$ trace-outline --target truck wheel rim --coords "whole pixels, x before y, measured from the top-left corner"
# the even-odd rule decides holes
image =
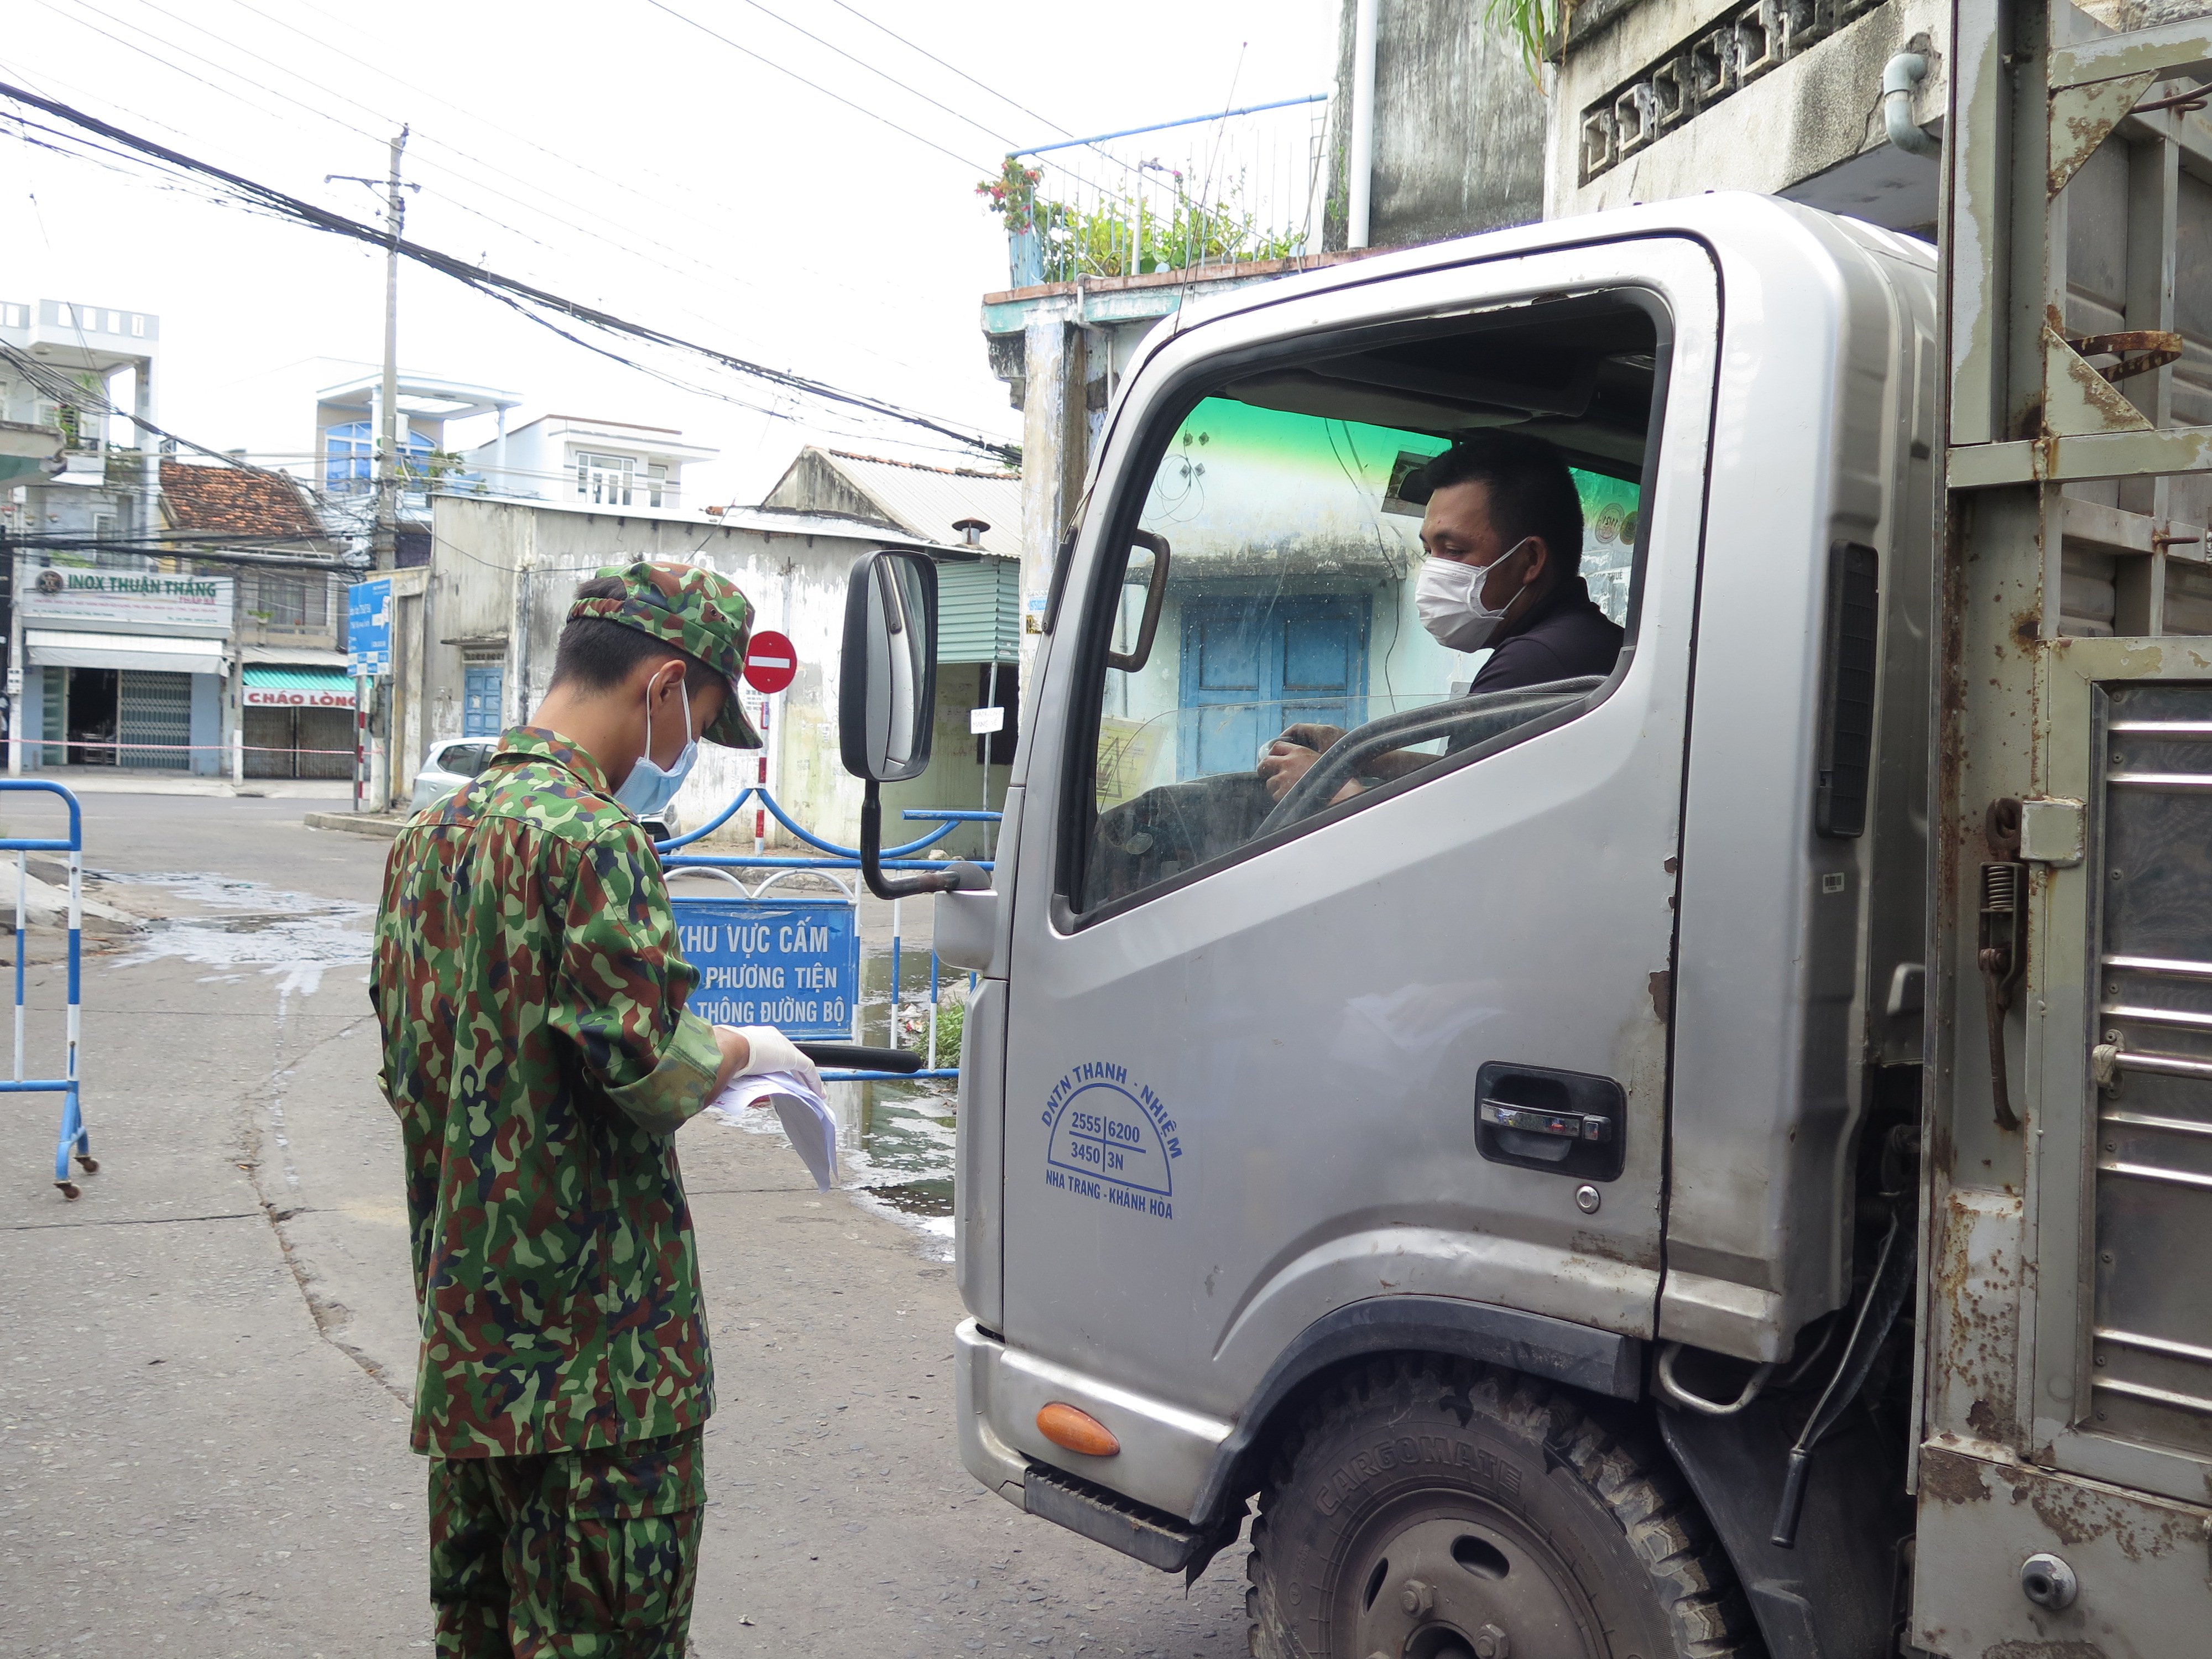
[[[1607,1652],[1601,1620],[1557,1548],[1524,1520],[1456,1491],[1408,1494],[1390,1504],[1362,1528],[1366,1540],[1353,1553],[1340,1581],[1338,1629],[1354,1638],[1337,1649],[1347,1659],[1602,1659]]]

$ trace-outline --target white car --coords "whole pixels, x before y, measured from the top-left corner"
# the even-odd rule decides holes
[[[416,774],[410,800],[410,811],[421,811],[469,782],[483,770],[498,747],[496,739],[463,738],[433,743]],[[672,805],[641,822],[653,842],[665,841],[681,833],[680,820]]]

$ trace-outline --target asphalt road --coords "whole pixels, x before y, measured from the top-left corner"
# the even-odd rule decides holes
[[[0,1651],[13,1656],[398,1655],[428,1647],[421,1463],[405,1444],[414,1342],[395,1123],[374,1088],[375,1031],[364,994],[366,927],[386,843],[303,828],[301,801],[101,794],[86,799],[87,860],[102,896],[159,921],[88,958],[83,988],[85,1108],[101,1168],[66,1205],[50,1184],[54,1110],[46,1097],[10,1097],[0,1176]],[[817,1194],[781,1141],[702,1119],[682,1133],[714,1337],[720,1407],[709,1429],[710,1509],[694,1634],[700,1655],[1221,1655],[1243,1651],[1242,1547],[1225,1553],[1194,1589],[1018,1512],[967,1477],[956,1456],[950,1334],[960,1309],[940,1245],[836,1194]],[[63,980],[50,939],[33,940],[30,1073],[58,1065]],[[30,829],[29,812],[0,815],[10,834]]]

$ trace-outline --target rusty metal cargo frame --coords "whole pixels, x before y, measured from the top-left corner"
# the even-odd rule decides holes
[[[1928,1285],[1923,1286],[1923,1439],[2203,1504],[2212,1463],[2088,1427],[2096,1088],[2088,1074],[2100,923],[2099,687],[2134,682],[2212,679],[2212,638],[2165,635],[2163,602],[2172,546],[2204,528],[2168,520],[2170,477],[2212,471],[2212,427],[2173,427],[2171,366],[2125,383],[2129,402],[2076,395],[2079,358],[2046,324],[2067,303],[2067,189],[2099,143],[2130,144],[2127,327],[2172,331],[2181,167],[2212,178],[2212,130],[2177,112],[2126,113],[2160,82],[2212,74],[2212,15],[2101,38],[2068,0],[1956,0],[1943,216],[1950,370],[1945,470],[1948,495],[1930,849],[1934,920],[1928,1003]],[[2089,855],[2077,865],[2034,865],[2027,975],[2014,1036],[2021,1042],[2027,1132],[2008,1136],[1992,1121],[1979,985],[1972,957],[1984,806],[1999,796],[2065,798],[2090,804]],[[2112,639],[2061,633],[2062,549],[2070,537],[2128,560]],[[2133,479],[2136,513],[2067,496],[2069,483]]]

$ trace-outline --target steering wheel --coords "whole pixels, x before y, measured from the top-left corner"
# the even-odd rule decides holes
[[[1605,676],[1587,676],[1469,696],[1384,715],[1351,731],[1328,749],[1273,808],[1253,835],[1255,840],[1320,809],[1368,758],[1388,750],[1473,731],[1492,737],[1584,698],[1607,682]]]

